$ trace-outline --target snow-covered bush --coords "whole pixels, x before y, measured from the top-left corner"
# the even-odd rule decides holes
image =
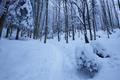
[[[27,37],[27,35],[25,35],[21,37],[20,36],[19,40],[26,41],[30,39],[31,38]]]
[[[21,37],[17,40],[26,41],[30,39],[30,38],[26,36],[28,35],[25,35]],[[11,36],[10,35],[9,40],[15,40],[15,37]]]
[[[101,58],[109,58],[110,56],[107,52],[106,50],[103,46],[98,43],[94,43],[92,44],[93,50],[93,52],[98,56]]]
[[[100,67],[99,63],[97,59],[98,58],[97,55],[94,54],[93,51],[92,47],[89,45],[82,45],[84,46],[80,46],[76,48],[76,55],[77,69],[81,72],[82,72],[91,77],[94,77],[96,73],[98,73]]]

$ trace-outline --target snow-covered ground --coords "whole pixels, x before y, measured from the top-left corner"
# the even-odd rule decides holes
[[[44,44],[38,40],[34,40],[22,41],[11,40],[1,39],[0,42],[0,80],[119,80],[120,78],[120,32],[119,30],[116,30],[116,33],[112,34],[110,39],[107,39],[104,32],[101,31],[97,33],[102,37],[94,41],[90,42],[89,44],[85,44],[84,41],[84,39],[82,37],[78,38],[77,37],[75,41],[70,40],[69,44],[66,44],[64,40],[61,40],[61,42],[57,42],[57,39],[49,40],[48,40],[47,44]],[[91,55],[95,55],[92,50],[95,46],[99,51],[103,50],[103,53],[108,54],[111,56],[108,58],[101,58],[96,56],[95,59],[99,64],[100,69],[98,73],[92,78],[91,78],[86,74],[85,74],[78,72],[76,62],[76,54],[83,50],[84,52],[84,49],[86,53],[88,52],[87,56],[91,57],[89,58],[95,58]]]

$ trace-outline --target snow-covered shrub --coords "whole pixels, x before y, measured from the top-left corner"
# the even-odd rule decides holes
[[[49,33],[47,37],[47,39],[52,39],[53,38],[53,34],[51,33]]]
[[[26,41],[30,39],[30,38],[24,35],[24,36],[21,37],[17,40]],[[15,40],[15,37],[11,36],[10,35],[9,40]]]
[[[28,37],[27,36],[27,35],[25,35],[21,37],[18,39],[24,41],[31,39]]]
[[[91,77],[94,77],[96,73],[98,73],[100,65],[99,67],[99,63],[97,59],[98,57],[94,54],[91,46],[89,45],[83,45],[85,46],[77,47],[76,50],[76,55],[77,69],[81,72],[82,72]]]
[[[93,50],[93,52],[98,56],[101,58],[109,58],[110,56],[107,52],[106,50],[103,46],[98,43],[94,43],[92,44]]]
[[[9,40],[15,40],[15,37],[11,36],[10,35]]]

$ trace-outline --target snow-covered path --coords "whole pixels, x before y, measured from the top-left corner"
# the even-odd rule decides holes
[[[65,44],[64,42],[62,43],[58,43],[58,44],[52,41],[51,41],[46,44],[41,43],[38,41],[31,40],[29,41],[14,41],[4,40],[4,39],[0,41],[0,76],[0,80],[40,80],[38,79],[47,80],[79,80],[79,77],[77,77],[75,67],[74,58],[73,60],[74,56],[75,45],[72,46],[71,44],[69,45]]]
[[[41,79],[44,80],[63,80],[63,69],[63,54],[54,46],[48,44],[47,46],[44,44],[38,44],[37,42],[33,42],[30,44],[28,44],[32,42],[21,42],[20,43],[16,41],[12,43],[12,41],[6,41],[6,43],[0,41],[1,46],[0,47],[0,73],[3,73],[0,76],[0,80],[34,80],[32,79],[37,80]],[[28,47],[29,45],[29,49]]]

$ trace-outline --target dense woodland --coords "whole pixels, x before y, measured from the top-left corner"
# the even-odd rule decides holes
[[[96,40],[96,37],[101,37],[96,35],[96,31],[101,30],[105,31],[107,33],[108,39],[112,33],[114,29],[119,28],[120,28],[119,18],[120,2],[119,0],[0,0],[0,37],[5,37],[6,38],[11,39],[15,38],[14,39],[18,40],[22,37],[28,37],[30,38],[44,40],[44,43],[48,42],[47,41],[47,39],[52,39],[55,37],[57,37],[59,42],[61,39],[61,35],[64,35],[64,40],[65,38],[66,43],[69,43],[69,38],[72,38],[74,41],[76,37],[75,36],[76,34],[82,32],[83,35],[84,33],[84,37],[85,43],[89,43],[92,40]],[[6,34],[3,36],[2,35],[3,32]]]
[[[0,0],[0,80],[120,80],[120,20],[120,0]]]

